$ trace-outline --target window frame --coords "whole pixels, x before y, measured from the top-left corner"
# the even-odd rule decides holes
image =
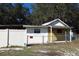
[[[40,29],[34,29],[34,33],[40,33],[41,32]]]

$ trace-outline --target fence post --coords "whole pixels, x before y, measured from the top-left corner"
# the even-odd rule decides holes
[[[26,45],[28,46],[28,34],[27,37],[27,41]]]
[[[9,47],[9,29],[7,29],[7,47]]]
[[[44,36],[41,37],[43,37],[42,42],[44,45]]]

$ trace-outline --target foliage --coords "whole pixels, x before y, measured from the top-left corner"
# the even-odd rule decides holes
[[[32,25],[30,24],[35,25],[40,25],[46,22],[50,21],[54,19],[59,18],[65,22],[69,25],[75,27],[77,29],[79,29],[78,27],[79,25],[79,19],[78,21],[79,17],[79,6],[78,8],[79,4],[75,3],[77,4],[69,3],[71,4],[65,3],[49,3],[51,4],[47,3],[43,3],[37,4],[38,3],[31,4],[32,6],[31,5],[32,9],[32,13],[30,13],[29,8],[27,8],[23,7],[23,4],[21,3],[6,3],[4,4],[0,4],[0,24],[2,25],[17,24],[18,25],[27,24]]]
[[[79,10],[78,12],[79,8],[78,6],[79,4],[75,4],[71,3],[73,4],[59,3],[49,3],[51,4],[47,3],[41,3],[39,4],[34,4],[33,7],[33,12],[31,18],[32,16],[33,22],[34,24],[38,24],[39,25],[46,22],[50,21],[54,19],[59,18],[65,22],[69,25],[74,27],[78,29],[79,23],[79,19],[78,21],[79,17]]]
[[[11,25],[16,24],[21,24],[19,25],[24,24],[29,24],[29,20],[27,18],[28,14],[30,14],[29,9],[24,7],[23,8],[23,4],[11,4],[5,3],[7,4],[0,4],[0,24],[5,25],[13,24]],[[27,21],[28,21],[28,22],[27,23]]]

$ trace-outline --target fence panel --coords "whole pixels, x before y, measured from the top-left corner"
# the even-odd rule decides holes
[[[9,30],[5,29],[0,29],[0,47],[4,47],[7,46],[7,31]]]
[[[24,46],[24,43],[26,43],[26,39],[27,39],[25,34],[26,34],[25,30],[19,30],[13,29],[9,29],[9,46]]]

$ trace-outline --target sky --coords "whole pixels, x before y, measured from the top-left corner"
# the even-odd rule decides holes
[[[24,3],[24,7],[29,8],[30,12],[31,14],[32,12],[32,8],[31,3]]]

